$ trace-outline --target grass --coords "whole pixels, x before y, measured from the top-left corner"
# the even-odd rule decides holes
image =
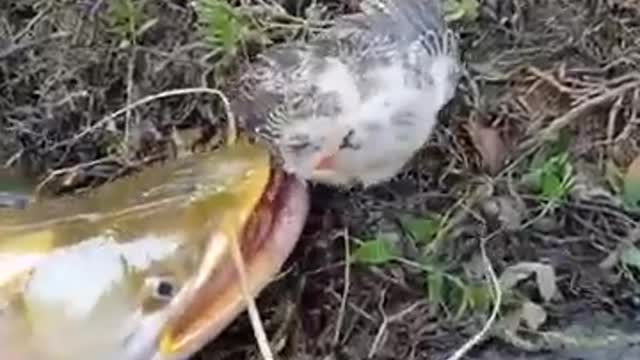
[[[126,47],[136,42],[139,37],[143,35],[144,31],[152,27],[154,20],[150,18],[144,10],[144,6],[147,1],[143,0],[117,0],[109,2],[109,8],[107,12],[107,19],[109,31],[122,40],[121,46]]]
[[[251,29],[250,20],[242,14],[234,7],[225,1],[219,0],[201,0],[196,2],[196,12],[198,16],[202,32],[212,48],[222,50],[224,59],[237,56],[241,48],[255,30]]]

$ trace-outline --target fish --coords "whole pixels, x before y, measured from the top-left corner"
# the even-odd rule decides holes
[[[244,137],[211,152],[195,154],[146,168],[137,173],[106,184],[86,193],[39,199],[20,208],[0,207],[0,359],[21,360],[186,360],[218,336],[247,307],[231,254],[234,242],[238,243],[244,262],[249,293],[255,298],[277,275],[299,240],[309,209],[309,196],[306,183],[274,166],[269,149]]]

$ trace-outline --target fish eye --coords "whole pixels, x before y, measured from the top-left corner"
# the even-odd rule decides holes
[[[156,288],[156,292],[159,297],[169,298],[173,296],[174,294],[174,289],[173,284],[167,281],[159,281],[157,286]]]
[[[155,299],[163,301],[168,301],[172,299],[176,294],[178,287],[174,279],[164,277],[160,278],[150,279],[150,286],[152,295]]]

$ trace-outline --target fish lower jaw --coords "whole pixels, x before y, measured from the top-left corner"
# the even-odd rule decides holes
[[[246,259],[245,264],[249,291],[255,298],[273,280],[297,244],[305,224],[310,202],[307,186],[305,182],[291,175],[284,175],[284,179],[280,183],[274,206],[274,214],[275,218],[265,240],[261,241],[261,247]],[[202,316],[198,321],[205,324],[190,336],[180,348],[173,353],[165,353],[157,346],[149,356],[142,358],[129,358],[121,360],[187,360],[214,339],[228,327],[242,311],[246,310],[246,304],[237,277],[226,281],[216,292],[216,297],[206,301],[206,305],[198,303],[198,309],[202,308]]]

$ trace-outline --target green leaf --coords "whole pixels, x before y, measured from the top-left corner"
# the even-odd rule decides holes
[[[419,242],[428,242],[436,237],[441,228],[441,222],[439,219],[429,218],[421,218],[410,216],[402,216],[400,221],[404,229],[411,235],[413,239]]]
[[[223,0],[200,0],[196,2],[196,9],[199,19],[199,24],[207,39],[207,41],[217,48],[222,48],[226,54],[231,55],[235,54],[239,47],[251,34],[248,19],[240,14],[232,5]]]
[[[353,254],[353,258],[354,262],[376,265],[387,263],[391,261],[396,256],[397,252],[393,244],[390,240],[383,237],[380,237],[376,239],[367,241],[360,244]]]
[[[432,304],[440,304],[443,300],[444,284],[445,286],[444,276],[439,273],[428,273],[427,276],[427,288],[429,299]]]
[[[455,317],[459,318],[464,315],[469,306],[469,297],[467,284],[466,284],[460,279],[461,284],[454,282],[450,280],[446,282],[446,290],[445,301],[449,309],[455,309]]]
[[[493,298],[491,290],[489,287],[481,285],[470,285],[467,290],[467,294],[468,300],[472,309],[482,311],[486,311],[490,306]]]
[[[444,4],[445,12],[445,16],[446,20],[450,22],[454,21],[463,20],[472,21],[476,20],[479,15],[479,2],[476,0],[447,0]]]
[[[548,158],[539,166],[533,168],[533,162],[530,172],[524,176],[523,181],[525,184],[531,187],[533,191],[550,200],[559,200],[568,195],[574,183],[573,167],[570,162],[568,153],[561,154]]]
[[[110,2],[110,7],[108,13],[108,20],[110,31],[117,33],[124,38],[131,40],[136,36],[139,28],[145,21],[145,15],[143,11],[143,8],[145,1],[123,0],[114,0]]]
[[[477,19],[479,15],[479,9],[480,5],[478,1],[476,0],[461,0],[460,5],[461,8],[463,9],[467,19],[472,21]]]
[[[568,153],[570,148],[572,138],[571,133],[565,130],[560,130],[552,140],[546,140],[541,150],[537,151],[534,155],[530,165],[531,168],[541,168],[551,159]]]
[[[624,204],[630,208],[635,210],[640,209],[640,155],[632,162],[628,168],[624,178],[622,195]]]
[[[626,249],[622,252],[621,256],[621,260],[625,265],[632,266],[640,270],[640,251],[637,247],[633,246]]]
[[[557,198],[562,191],[562,182],[555,174],[547,172],[543,172],[542,176],[541,187],[541,191],[543,196],[549,198]]]

